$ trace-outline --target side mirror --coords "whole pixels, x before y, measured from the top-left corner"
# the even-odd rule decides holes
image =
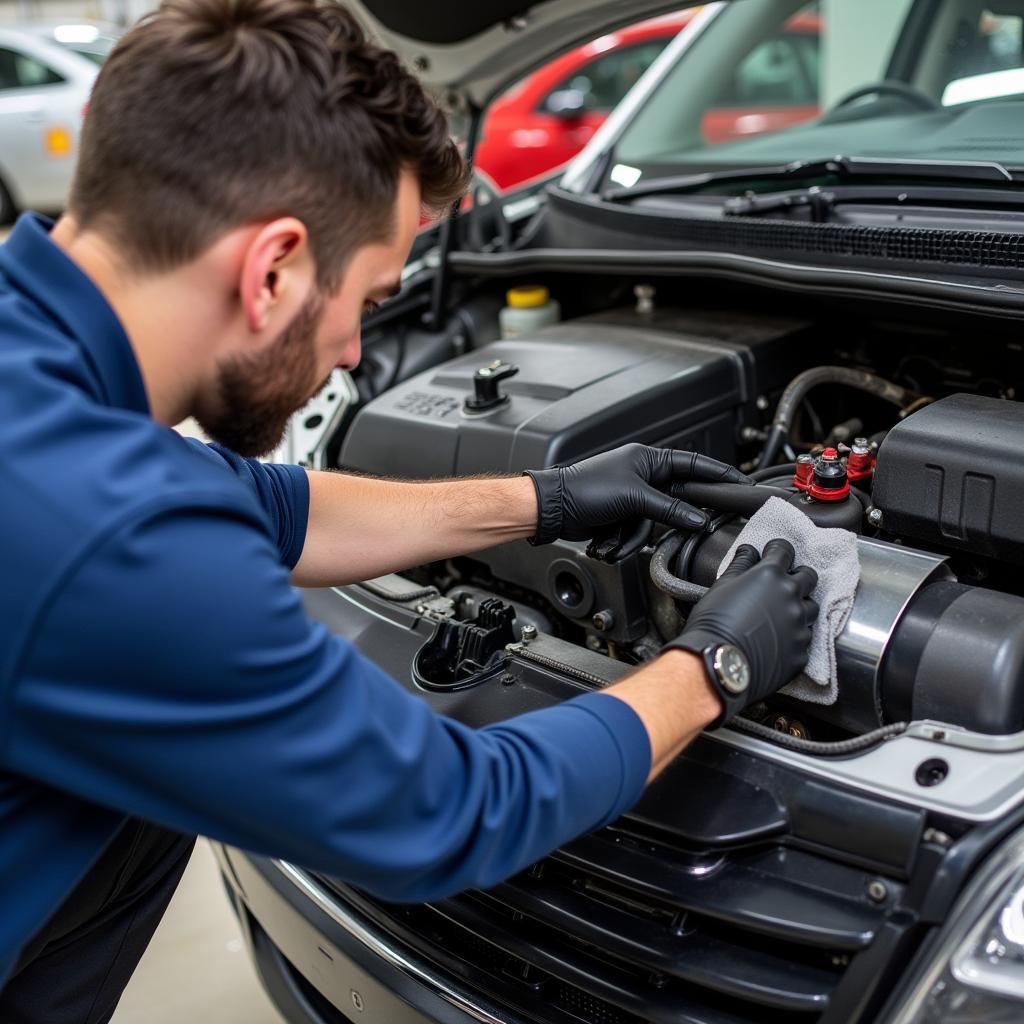
[[[576,120],[582,117],[586,109],[586,95],[582,90],[569,88],[555,91],[550,94],[545,103],[545,108],[548,113],[565,120]]]

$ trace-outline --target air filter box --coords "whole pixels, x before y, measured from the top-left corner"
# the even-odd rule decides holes
[[[368,404],[354,419],[340,454],[340,467],[371,473],[417,478],[460,476],[485,472],[513,472],[568,462],[631,441],[692,448],[732,462],[740,407],[753,405],[755,376],[794,332],[793,325],[776,326],[734,345],[696,329],[612,323],[595,317],[554,325],[527,337],[493,343],[405,381]],[[492,365],[502,378],[496,388],[502,399],[481,410],[473,407],[474,377]]]
[[[989,557],[1024,562],[1024,403],[959,393],[926,406],[890,430],[879,452],[872,493],[873,504],[883,512],[883,528],[889,533]]]

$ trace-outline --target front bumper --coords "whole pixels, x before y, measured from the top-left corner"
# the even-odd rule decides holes
[[[523,1020],[488,1004],[404,949],[351,908],[341,904],[310,875],[287,864],[214,845],[232,903],[240,917],[247,944],[264,985],[281,1014],[292,1024],[343,1024],[347,1021],[371,1024],[526,1024]]]

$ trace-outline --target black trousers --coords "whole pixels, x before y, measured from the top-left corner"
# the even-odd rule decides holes
[[[145,822],[130,819],[42,930],[23,951],[15,970],[0,993],[0,1023],[5,1024],[104,1024],[111,1019],[121,995],[159,923],[183,873],[195,844],[195,837],[181,835]]]

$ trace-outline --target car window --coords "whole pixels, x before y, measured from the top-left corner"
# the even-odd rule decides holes
[[[818,103],[818,35],[814,33],[789,33],[779,35],[756,46],[739,65],[718,102],[720,107],[752,107],[770,105],[812,105]]]
[[[665,37],[609,51],[593,59],[562,82],[543,101],[542,106],[548,110],[552,96],[568,92],[579,93],[582,99],[582,110],[608,112],[618,103],[662,51],[670,39]]]
[[[0,47],[0,90],[8,90],[22,88],[32,88],[64,81],[63,77],[42,62],[20,52]]]
[[[943,77],[946,81],[941,103],[947,106],[972,100],[1024,94],[1024,12],[1019,15],[996,14],[986,8],[978,17],[962,16],[947,50],[948,63]]]

